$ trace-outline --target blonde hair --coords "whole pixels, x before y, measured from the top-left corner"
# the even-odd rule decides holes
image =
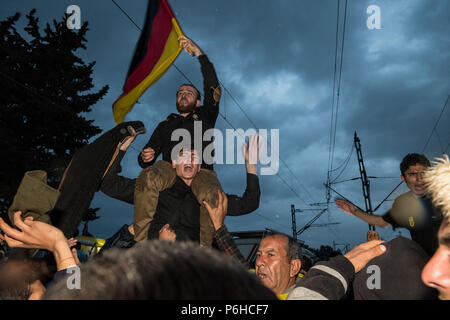
[[[448,155],[443,154],[443,158],[435,158],[435,161],[432,162],[434,166],[430,167],[425,173],[424,176],[425,185],[429,193],[431,193],[433,204],[437,206],[441,207],[443,214],[448,217],[450,216],[450,163]]]

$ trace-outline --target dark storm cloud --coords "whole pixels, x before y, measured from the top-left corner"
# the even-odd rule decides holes
[[[247,216],[226,218],[230,230],[254,230],[268,227],[291,233],[290,205],[295,204],[297,208],[311,208],[306,204],[325,201],[325,187],[328,163],[335,43],[337,1],[261,1],[195,1],[171,0],[171,5],[184,32],[201,46],[215,66],[220,80],[233,96],[223,93],[220,112],[237,128],[247,129],[254,127],[231,99],[236,99],[258,129],[280,129],[280,156],[289,169],[280,161],[279,176],[261,176],[262,199],[258,211]],[[348,1],[348,7],[340,100],[333,168],[337,167],[345,161],[353,143],[353,134],[356,129],[361,140],[368,176],[399,177],[398,164],[406,153],[422,151],[450,91],[448,69],[450,64],[449,15],[449,2],[416,0],[390,1]],[[86,115],[105,131],[113,127],[111,105],[120,94],[137,39],[140,32],[111,1],[2,1],[1,19],[18,11],[25,13],[35,6],[42,23],[54,18],[59,19],[69,4],[78,4],[82,11],[82,21],[89,21],[87,50],[79,52],[86,61],[97,61],[93,78],[97,89],[106,84],[110,84],[110,92]],[[174,67],[142,96],[126,119],[144,121],[149,133],[138,138],[122,162],[123,176],[136,177],[141,171],[135,159],[157,123],[175,110],[175,93],[178,85],[187,81]],[[330,206],[330,210],[316,222],[340,222],[340,225],[310,229],[300,236],[314,247],[333,242],[356,244],[364,240],[368,225]],[[132,221],[133,207],[97,194],[92,205],[103,208],[98,212],[103,218],[90,224],[90,231],[101,237],[108,237],[123,224]],[[245,170],[243,165],[217,165],[216,170],[226,192],[238,194],[244,192]],[[450,107],[448,107],[424,153],[431,159],[440,154],[450,141]],[[175,63],[199,89],[203,90],[199,62],[182,52]],[[397,179],[372,179],[372,200],[374,208],[401,180]],[[361,181],[357,180],[334,185],[336,190],[363,207]],[[140,27],[145,17],[146,0],[129,2],[116,0]],[[367,30],[368,5],[378,5],[381,10],[381,30]],[[359,171],[354,150],[346,169],[337,181],[358,177]],[[306,211],[297,215],[298,229],[318,213]],[[387,241],[398,234],[389,229],[378,231]],[[224,132],[230,126],[220,115],[216,127]],[[389,208],[391,202],[386,202],[376,213],[381,214]],[[408,190],[402,185],[391,198]],[[345,1],[341,1],[341,33]],[[333,180],[341,170],[332,172]]]

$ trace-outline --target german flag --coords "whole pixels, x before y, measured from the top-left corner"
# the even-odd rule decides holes
[[[179,47],[178,37],[183,34],[166,0],[149,0],[146,16],[145,25],[138,42],[126,79],[122,95],[113,103],[113,115],[114,119],[117,124],[123,122],[124,118],[131,110],[133,106],[146,89],[156,82],[166,71],[175,60],[181,50]]]

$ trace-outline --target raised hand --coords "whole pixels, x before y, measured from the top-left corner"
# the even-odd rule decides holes
[[[190,39],[185,36],[180,36],[178,39],[180,48],[184,49],[186,52],[192,56],[194,55],[199,56],[203,54],[202,50],[199,48],[197,44],[196,44]]]
[[[368,242],[363,243],[355,247],[344,255],[353,265],[356,273],[363,269],[369,261],[378,256],[382,254],[386,251],[386,246],[381,245],[384,241],[377,240],[373,240]]]
[[[15,247],[31,249],[42,249],[50,251],[54,254],[57,266],[57,271],[62,270],[76,265],[76,264],[69,246],[69,240],[66,239],[62,231],[55,227],[46,223],[38,221],[34,221],[32,217],[27,217],[23,222],[21,217],[22,211],[17,211],[14,215],[14,224],[19,230],[12,228],[0,217],[0,228],[5,234],[0,236],[0,238],[6,241],[10,247]]]
[[[338,199],[340,200],[335,200],[335,203],[338,208],[349,214],[354,215],[356,210],[357,210],[355,206],[350,202],[345,200],[342,200]]]
[[[68,241],[65,237],[62,231],[55,227],[46,223],[38,221],[34,221],[32,217],[28,217],[22,222],[21,216],[22,212],[18,211],[14,215],[14,224],[19,230],[12,228],[0,218],[0,228],[5,234],[4,236],[0,236],[7,242],[10,247],[30,248],[43,249],[54,252],[57,244],[63,242],[68,246]]]
[[[153,161],[155,154],[155,150],[151,148],[144,148],[141,153],[141,157],[144,163],[147,163]]]
[[[78,240],[74,238],[71,238],[67,240],[68,242],[69,247],[71,248],[75,246],[76,244],[77,246]]]
[[[217,208],[212,208],[206,201],[202,201],[209,214],[214,226],[216,230],[220,229],[223,225],[224,220],[227,213],[228,205],[228,199],[225,193],[219,190],[218,189],[219,199]]]

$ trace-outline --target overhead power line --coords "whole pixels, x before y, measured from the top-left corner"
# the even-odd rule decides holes
[[[279,226],[284,228],[285,232],[287,230],[290,230],[290,227],[279,223],[270,218],[267,217],[262,215],[263,214],[255,213],[254,214],[267,220],[270,221],[275,224]]]
[[[341,49],[340,62],[339,73],[336,103],[335,122],[334,126],[333,141],[333,147],[331,161],[331,170],[333,166],[334,153],[336,136],[339,107],[340,97],[341,86],[342,70],[344,54],[345,35],[346,31],[347,11],[348,4],[348,0],[346,0],[345,5],[344,16],[343,29],[342,42]]]
[[[339,75],[337,78],[337,67],[339,40],[340,7],[340,0],[338,0],[337,7],[335,46],[334,68],[333,73],[332,107],[331,113],[330,136],[329,153],[327,173],[327,180],[326,185],[330,185],[331,177],[331,173],[333,170],[334,155],[335,151],[337,127],[338,116],[341,86],[342,72],[344,53],[345,35],[346,29],[347,15],[348,1],[345,2],[344,16],[342,37],[341,44],[340,56],[339,71]],[[330,190],[327,188],[326,195],[328,204],[331,198]],[[335,91],[337,86],[337,92]]]
[[[329,153],[327,171],[327,185],[330,181],[330,172],[332,171],[331,164],[331,159],[333,144],[333,138],[334,114],[335,92],[336,83],[337,65],[338,42],[339,36],[339,20],[340,4],[340,0],[338,0],[337,5],[336,33],[335,38],[335,44],[334,65],[333,80],[332,101],[331,120],[330,122]],[[330,192],[327,188],[327,203],[330,199]]]
[[[437,120],[428,138],[422,151],[422,153],[424,153],[428,145],[433,134],[433,132],[435,132],[437,126],[445,110],[449,100],[450,96],[450,95],[448,95],[443,107]],[[401,181],[375,209],[374,211],[376,211],[381,205],[381,204],[385,202],[388,198],[402,183]],[[443,154],[445,154],[450,145],[450,143],[449,143],[444,151],[444,148],[443,150]]]
[[[450,95],[448,95],[445,103],[437,120],[432,130],[422,151],[423,154],[428,145],[433,134],[433,132],[435,132],[437,126],[445,110],[447,105],[450,98]],[[445,154],[445,149],[444,152]]]
[[[128,14],[125,10],[120,7],[114,0],[111,0],[122,12],[141,32],[142,30],[135,22]]]
[[[345,164],[343,168],[340,173],[336,176],[334,180],[330,182],[330,184],[334,183],[342,174],[345,170],[347,167],[352,154],[354,149],[354,145],[352,143],[352,148],[347,158],[344,162],[343,164]]]

